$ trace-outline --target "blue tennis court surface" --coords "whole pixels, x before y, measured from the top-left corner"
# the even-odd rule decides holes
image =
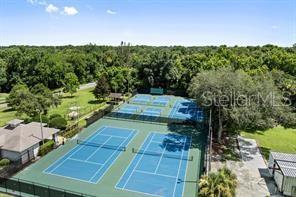
[[[128,118],[140,111],[141,107],[133,105],[127,104],[126,104],[117,111],[118,112],[117,114],[117,118]]]
[[[140,120],[154,121],[155,120],[159,117],[161,116],[161,114],[162,110],[158,108],[155,108],[149,107],[145,109],[144,110],[140,116]]]
[[[170,98],[171,97],[165,96],[159,96],[155,98],[152,103],[153,105],[166,106],[167,106],[168,102],[169,104]]]
[[[189,150],[191,143],[191,138],[183,135],[171,134],[163,134],[152,132],[146,139],[139,150],[135,151],[136,155],[126,171],[117,184],[116,188],[155,196],[178,197],[183,196],[184,185],[185,181],[187,166],[187,159],[189,159]]]
[[[66,154],[47,168],[44,172],[48,174],[64,177],[87,182],[92,183],[96,183],[102,178],[105,173],[121,153],[122,150],[118,147],[123,147],[127,146],[136,133],[135,130],[121,128],[111,127],[101,127],[99,130],[83,141],[94,145],[77,144],[72,150],[71,150]],[[93,144],[98,144],[96,146]]]
[[[150,95],[143,95],[139,94],[135,96],[131,101],[134,103],[142,104],[146,104],[150,102],[152,100],[152,96]]]
[[[203,119],[203,112],[198,107],[195,102],[187,99],[183,99],[181,100],[177,100],[169,115],[169,117],[176,119],[187,120],[198,121],[202,121]]]

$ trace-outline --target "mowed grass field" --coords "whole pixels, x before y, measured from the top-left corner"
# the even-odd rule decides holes
[[[106,103],[99,103],[95,98],[92,92],[93,88],[89,88],[89,89],[80,90],[72,96],[71,95],[67,93],[63,94],[62,101],[61,105],[55,108],[55,107],[51,108],[48,113],[48,115],[55,114],[59,114],[63,116],[63,117],[67,115],[70,111],[69,108],[75,106],[79,106],[80,108],[80,114],[84,115],[84,114],[92,111],[93,110],[98,109],[106,105]],[[25,115],[21,116],[16,116],[16,112],[9,108],[5,107],[6,108],[0,108],[0,126],[4,126],[7,122],[15,118],[27,118]],[[4,98],[4,94],[0,94],[0,98]],[[5,98],[7,95],[6,93]]]
[[[269,153],[271,151],[279,152],[292,153],[296,153],[296,129],[287,129],[281,126],[276,127],[265,131],[245,132],[246,131],[240,132],[243,137],[255,139],[263,154],[266,159],[268,159]]]

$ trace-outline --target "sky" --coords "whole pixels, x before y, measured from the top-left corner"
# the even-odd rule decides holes
[[[176,45],[193,46],[216,45],[240,46],[272,44],[282,46],[292,46],[296,41],[296,0],[0,0],[0,46],[15,45],[82,45],[91,43],[99,45],[119,45],[121,41],[129,42],[133,45],[152,45],[157,46],[164,45],[169,46]]]

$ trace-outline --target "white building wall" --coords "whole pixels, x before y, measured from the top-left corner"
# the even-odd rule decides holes
[[[16,161],[20,159],[21,154],[18,152],[11,151],[7,150],[3,150],[2,148],[1,152],[2,158],[6,158],[12,161]]]
[[[292,187],[296,187],[296,177],[292,178],[294,177],[285,177],[283,189],[283,194],[286,195],[291,196],[292,194]]]
[[[277,185],[280,192],[282,192],[282,187],[283,177],[282,173],[278,170],[276,170],[274,174],[274,179],[276,183],[276,185]]]

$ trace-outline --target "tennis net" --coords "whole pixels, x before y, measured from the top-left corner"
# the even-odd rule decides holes
[[[176,159],[182,160],[193,161],[193,156],[185,156],[173,154],[161,153],[157,152],[140,150],[135,148],[132,148],[132,152],[136,154],[142,154],[146,155],[162,157]]]
[[[81,145],[90,146],[102,148],[111,149],[115,150],[126,151],[126,147],[124,146],[119,146],[111,145],[103,144],[95,143],[83,140],[78,139],[77,142],[77,144]]]

